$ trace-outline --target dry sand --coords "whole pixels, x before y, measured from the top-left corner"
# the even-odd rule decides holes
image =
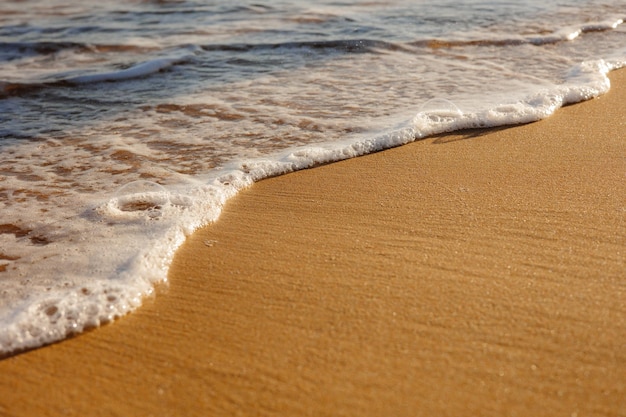
[[[170,283],[137,312],[112,324],[67,341],[0,360],[0,415],[31,416],[75,415],[298,416],[626,416],[626,70],[611,74],[615,86],[607,96],[563,109],[547,120],[524,126],[441,136],[373,155],[262,181],[228,203],[219,222],[196,233],[179,251],[170,272]]]

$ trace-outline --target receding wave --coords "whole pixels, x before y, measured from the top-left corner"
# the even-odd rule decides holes
[[[189,56],[178,56],[180,57],[161,58],[155,59],[137,64],[127,68],[104,72],[99,72],[70,77],[56,76],[52,76],[53,81],[39,82],[38,81],[21,83],[19,82],[4,82],[0,81],[0,98],[15,96],[36,92],[45,88],[63,87],[80,84],[88,84],[92,83],[122,81],[138,78],[146,77],[187,61],[192,58]]]
[[[310,41],[294,42],[269,43],[253,44],[229,44],[207,45],[202,46],[202,50],[209,51],[242,52],[258,51],[262,50],[291,49],[336,50],[334,51],[349,53],[368,53],[383,49],[384,50],[403,50],[408,48],[399,43],[395,43],[377,40],[365,39],[350,39],[346,40]]]
[[[76,42],[57,42],[46,41],[42,42],[0,42],[0,59],[6,62],[16,59],[24,58],[25,56],[40,55],[51,55],[70,50],[76,53],[103,53],[146,52],[156,49],[148,47],[136,45],[122,44],[88,44]]]
[[[603,21],[568,27],[545,34],[488,39],[426,39],[403,43],[368,39],[356,39],[270,43],[248,44],[243,43],[227,44],[203,45],[202,49],[206,51],[247,52],[263,50],[288,49],[296,49],[331,50],[348,53],[369,53],[384,50],[396,51],[401,50],[410,50],[414,47],[426,47],[431,49],[476,46],[511,46],[527,44],[538,46],[571,41],[586,33],[608,31],[615,29],[625,21],[621,18],[614,18]]]
[[[544,45],[554,44],[571,41],[586,33],[607,31],[615,29],[624,22],[622,18],[616,18],[609,20],[586,24],[581,26],[567,27],[549,34],[495,39],[476,39],[462,40],[428,39],[408,43],[413,46],[431,48],[431,49],[464,47],[471,46],[510,46],[530,44],[539,46]]]
[[[176,58],[164,58],[156,59],[138,64],[125,69],[114,71],[91,74],[84,75],[68,78],[61,81],[71,84],[80,84],[93,83],[107,81],[120,81],[147,76],[184,62],[190,57],[178,57]]]
[[[284,49],[301,49],[347,53],[377,53],[381,51],[411,51],[415,48],[444,49],[467,47],[498,47],[522,45],[534,45],[538,46],[571,41],[586,33],[614,30],[625,21],[618,17],[598,22],[593,22],[582,25],[566,27],[557,31],[545,34],[488,39],[427,39],[403,43],[369,39],[348,39],[248,44],[242,43],[204,45],[198,48],[206,52],[249,52]],[[157,58],[136,64],[126,68],[100,72],[92,71],[84,74],[68,76],[64,74],[50,75],[44,80],[36,80],[25,82],[0,81],[0,98],[32,93],[44,88],[69,86],[70,85],[121,81],[149,76],[190,60],[192,54],[179,54],[174,56]],[[29,53],[46,55],[58,53],[65,50],[72,50],[79,53],[137,53],[149,51],[150,47],[121,44],[85,44],[73,42],[23,42],[19,43],[0,43],[0,57],[6,61]],[[191,47],[181,47],[185,52]]]

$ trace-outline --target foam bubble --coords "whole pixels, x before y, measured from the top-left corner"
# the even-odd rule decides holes
[[[423,137],[438,132],[442,132],[451,129],[455,129],[458,123],[463,118],[463,113],[452,101],[441,98],[435,98],[429,100],[422,105],[419,111],[413,120],[413,124],[416,128],[418,137]]]
[[[169,192],[162,186],[155,182],[144,180],[137,180],[123,186],[115,193],[115,202],[119,210],[127,212],[150,210],[159,210],[169,202]]]

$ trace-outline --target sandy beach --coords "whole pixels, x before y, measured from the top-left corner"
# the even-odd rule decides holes
[[[600,98],[561,109],[549,119],[524,126],[463,132],[431,138],[384,152],[261,181],[228,202],[219,221],[195,233],[177,253],[166,284],[136,312],[106,326],[62,342],[0,360],[0,415],[5,416],[169,416],[610,416],[626,416],[626,70],[611,73],[612,90]]]

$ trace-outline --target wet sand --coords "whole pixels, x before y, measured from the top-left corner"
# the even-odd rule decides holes
[[[167,284],[142,309],[112,324],[63,342],[0,360],[0,416],[104,415],[283,416],[626,416],[626,70],[612,73],[613,89],[601,98],[562,109],[550,119],[529,125],[445,135],[373,155],[261,181],[229,202],[219,222],[195,233],[177,253]]]

